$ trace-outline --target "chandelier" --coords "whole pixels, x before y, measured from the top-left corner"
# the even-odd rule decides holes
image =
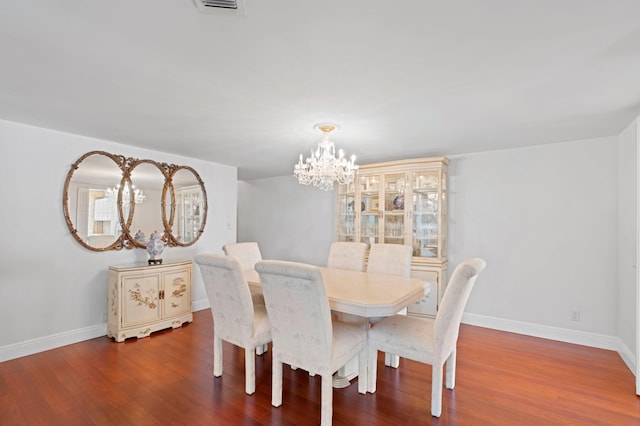
[[[136,188],[135,185],[131,185],[127,182],[124,187],[122,199],[124,204],[130,201],[131,192],[133,192],[135,204],[139,204],[145,201],[146,197],[141,190]],[[120,189],[120,184],[117,184],[115,187],[107,189],[105,192],[108,198],[116,200]]]
[[[325,191],[329,191],[333,190],[334,182],[341,184],[347,184],[352,182],[356,171],[358,167],[355,163],[355,154],[347,161],[341,148],[336,159],[335,152],[335,144],[329,140],[329,133],[338,127],[332,124],[318,124],[313,128],[323,132],[323,137],[316,150],[311,152],[311,156],[304,163],[302,154],[300,154],[299,161],[294,167],[294,175],[300,184],[308,185],[311,184]]]

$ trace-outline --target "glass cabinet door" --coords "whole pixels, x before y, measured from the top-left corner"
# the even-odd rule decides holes
[[[356,198],[355,196],[354,183],[342,184],[338,186],[338,207],[337,230],[337,241],[342,241],[351,242],[355,241],[355,235],[356,231],[355,227],[356,209]]]
[[[413,174],[412,190],[413,232],[413,255],[423,257],[441,257],[441,253],[439,253],[439,242],[442,237],[438,234],[440,217],[440,181],[438,172],[417,172]]]
[[[405,199],[406,177],[405,173],[387,174],[383,176],[384,182],[384,207],[383,211],[384,223],[384,243],[397,244],[405,244]]]
[[[379,243],[381,234],[379,217],[381,213],[379,185],[380,183],[380,177],[377,175],[372,175],[368,176],[359,176],[359,185],[361,205],[360,222],[360,241],[369,244]]]

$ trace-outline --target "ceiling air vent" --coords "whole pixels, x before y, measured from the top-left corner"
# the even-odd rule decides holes
[[[195,5],[200,12],[207,13],[217,13],[228,14],[245,15],[245,0],[194,0]]]

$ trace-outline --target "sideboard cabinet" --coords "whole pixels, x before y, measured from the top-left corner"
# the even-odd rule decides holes
[[[148,337],[152,332],[171,327],[176,328],[187,322],[192,322],[193,318],[191,302],[192,276],[192,261],[169,261],[159,265],[148,265],[144,263],[109,267],[108,276],[108,336],[114,338],[117,342],[121,342],[130,337]]]
[[[430,283],[432,292],[408,308],[409,314],[434,316],[445,289],[447,280],[447,173],[449,160],[445,157],[434,157],[361,165],[352,183],[338,186],[336,241],[357,241],[369,244],[386,243],[410,245],[413,249],[412,276]]]

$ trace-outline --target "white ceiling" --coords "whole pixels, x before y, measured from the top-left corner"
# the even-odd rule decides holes
[[[246,16],[203,14],[196,9],[192,0],[0,0],[0,118],[236,166],[242,179],[290,174],[300,152],[307,154],[321,138],[313,124],[332,121],[342,128],[332,139],[349,154],[356,154],[360,163],[430,155],[447,155],[619,134],[640,112],[640,0],[416,0],[410,1],[348,0],[344,1],[246,0]]]

